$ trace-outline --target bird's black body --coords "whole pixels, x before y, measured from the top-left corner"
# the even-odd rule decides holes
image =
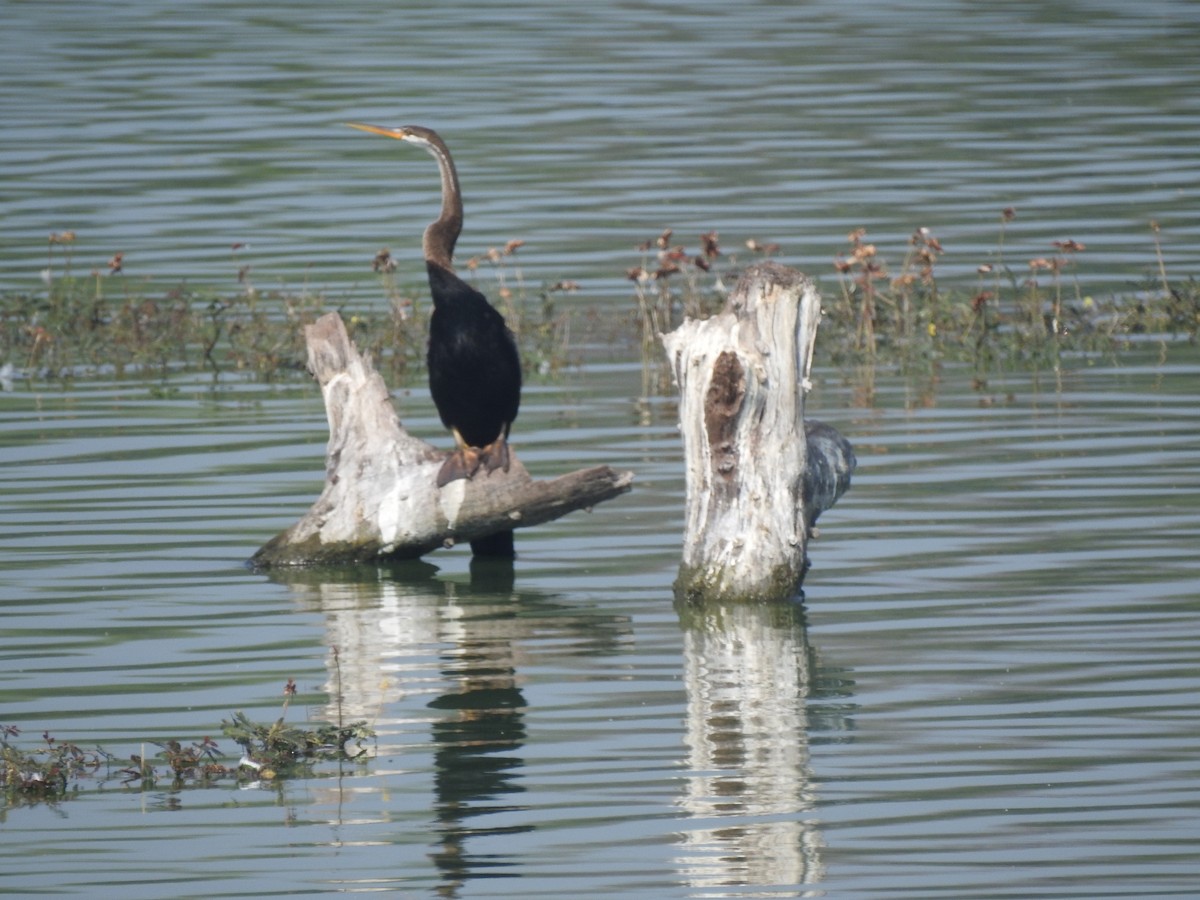
[[[512,422],[516,419],[519,407],[522,376],[517,346],[502,316],[481,293],[436,263],[428,262],[427,267],[434,308],[430,321],[427,360],[430,392],[443,424],[457,433],[468,447],[483,448],[507,437]]]

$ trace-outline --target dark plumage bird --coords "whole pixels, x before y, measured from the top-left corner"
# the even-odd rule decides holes
[[[438,472],[439,487],[458,479],[473,477],[481,467],[487,472],[509,468],[508,436],[519,409],[522,374],[516,343],[501,314],[481,294],[455,274],[451,258],[463,224],[463,209],[457,172],[447,146],[435,131],[419,126],[384,127],[352,123],[352,127],[421,146],[438,162],[441,179],[442,212],[424,231],[423,249],[434,308],[430,320],[427,359],[431,395],[443,423],[454,435],[457,447]],[[511,532],[496,536],[497,540],[472,542],[473,550],[491,555],[511,555]],[[505,536],[508,547],[498,545]]]

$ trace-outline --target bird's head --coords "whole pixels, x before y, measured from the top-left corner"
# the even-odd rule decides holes
[[[438,162],[442,188],[442,211],[440,217],[426,228],[423,243],[425,259],[448,271],[453,272],[452,260],[454,247],[462,227],[463,215],[461,193],[455,168],[448,149],[437,133],[431,129],[413,125],[387,127],[358,123],[345,123],[355,129],[403,141],[423,148]]]
[[[366,132],[408,142],[432,151],[438,142],[436,133],[429,129],[421,126],[409,125],[394,127],[386,127],[360,123],[345,123],[351,127]]]

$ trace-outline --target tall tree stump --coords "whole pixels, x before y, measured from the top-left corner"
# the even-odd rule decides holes
[[[337,313],[327,314],[306,328],[309,367],[321,386],[330,428],[324,490],[305,516],[259,549],[249,562],[257,568],[355,563],[418,557],[436,549],[514,529],[533,526],[614,497],[630,489],[634,475],[602,466],[580,470],[549,481],[534,481],[513,452],[509,469],[484,473],[437,488],[437,473],[447,454],[404,431],[382,378],[357,350]]]
[[[783,600],[795,597],[808,567],[807,543],[820,513],[832,506],[847,488],[856,461],[850,444],[829,425],[804,421],[804,399],[821,310],[820,297],[812,280],[795,270],[768,261],[746,269],[722,313],[704,320],[688,319],[663,339],[680,395],[680,418],[686,465],[686,515],[682,559],[675,587],[680,597],[709,600]]]

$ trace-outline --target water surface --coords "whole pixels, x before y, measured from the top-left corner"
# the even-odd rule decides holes
[[[266,11],[220,0],[179,3],[111,2],[96,17],[66,14],[62,4],[5,1],[0,65],[7,89],[0,96],[0,273],[7,287],[37,286],[50,232],[77,231],[74,268],[85,273],[123,250],[127,276],[232,286],[242,264],[259,287],[317,288],[335,297],[376,295],[369,262],[382,245],[411,262],[435,205],[436,173],[424,154],[341,127],[346,120],[429,124],[443,131],[458,159],[468,203],[463,258],[518,237],[527,241],[521,261],[534,282],[576,279],[590,299],[628,295],[622,273],[638,259],[632,247],[669,225],[694,249],[699,232],[717,229],[734,252],[749,238],[780,242],[785,260],[826,278],[849,230],[864,226],[897,268],[909,233],[927,225],[944,241],[946,273],[968,274],[996,253],[1001,210],[1018,210],[1006,233],[1006,257],[1019,270],[1066,237],[1087,244],[1081,273],[1088,291],[1123,291],[1155,268],[1150,220],[1160,223],[1168,267],[1176,278],[1198,274],[1200,104],[1200,23],[1189,0],[1019,2],[993,7],[957,0],[910,3],[619,3],[567,8],[547,0],[521,6],[493,3],[300,4]]]
[[[294,721],[365,717],[380,735],[368,758],[291,781],[185,790],[125,787],[115,769],[62,802],[0,811],[0,891],[22,895],[221,898],[372,892],[418,897],[1186,897],[1200,878],[1200,770],[1194,754],[1200,615],[1200,359],[1194,349],[1145,347],[1120,359],[1069,359],[1061,371],[995,377],[981,390],[953,367],[929,385],[879,372],[870,404],[835,372],[819,372],[809,408],[852,438],[861,462],[852,491],[823,520],[803,603],[775,608],[676,608],[672,598],[684,489],[674,408],[620,348],[596,348],[558,379],[531,378],[514,438],[520,458],[540,477],[602,462],[637,473],[632,494],[523,533],[512,579],[473,571],[462,550],[401,567],[256,575],[243,560],[307,509],[321,488],[326,421],[316,386],[175,373],[152,382],[99,376],[66,383],[14,379],[0,401],[0,723],[106,748],[122,759],[167,739],[200,740],[236,709],[265,722],[279,716],[288,677],[301,688],[287,715]],[[1004,247],[1015,269],[1066,236],[1084,242],[1082,290],[1123,292],[1155,264],[1148,222],[1158,221],[1172,278],[1197,270],[1198,21],[1185,0],[1120,3],[716,3],[295,5],[105,3],[86,17],[71,5],[0,0],[0,288],[37,291],[67,263],[46,235],[74,229],[72,272],[83,274],[124,250],[127,270],[106,291],[186,282],[233,289],[242,264],[257,287],[322,290],[336,302],[382,303],[370,259],[391,245],[404,283],[419,284],[418,237],[436,207],[433,162],[340,126],[347,119],[434,124],[452,141],[468,197],[464,257],[516,237],[528,283],[577,278],[577,307],[608,318],[626,314],[635,244],[671,225],[685,242],[714,227],[732,252],[748,237],[781,242],[783,259],[824,277],[848,230],[865,225],[895,264],[913,227],[930,225],[947,246],[946,275],[966,278],[995,251],[1000,209],[1017,207]],[[406,426],[435,442],[446,441],[420,381],[392,385]]]
[[[1177,362],[1082,366],[1063,375],[1059,390],[1022,375],[974,392],[966,373],[948,372],[935,400],[917,404],[904,381],[883,377],[875,409],[850,408],[852,390],[824,380],[811,406],[855,438],[861,464],[852,492],[824,518],[802,607],[676,609],[669,590],[678,558],[682,471],[669,398],[638,403],[639,365],[598,365],[529,395],[517,450],[538,475],[567,470],[580,457],[634,468],[638,485],[625,497],[521,534],[512,582],[472,574],[464,551],[440,552],[407,567],[260,575],[240,565],[261,542],[296,518],[318,493],[324,430],[315,388],[185,383],[176,397],[155,398],[139,383],[100,383],[6,394],[0,518],[4,722],[129,754],[149,740],[199,739],[237,708],[266,721],[277,715],[288,676],[302,687],[290,717],[365,717],[380,733],[372,758],[281,785],[138,791],[112,775],[64,802],[5,812],[3,886],[25,893],[231,897],[385,889],[412,896],[754,896],[1080,896],[1186,896],[1196,876],[1197,772],[1192,743],[1198,667],[1200,430],[1194,391],[1200,360],[1183,353]],[[439,441],[430,403],[418,390],[400,400],[405,423]]]

